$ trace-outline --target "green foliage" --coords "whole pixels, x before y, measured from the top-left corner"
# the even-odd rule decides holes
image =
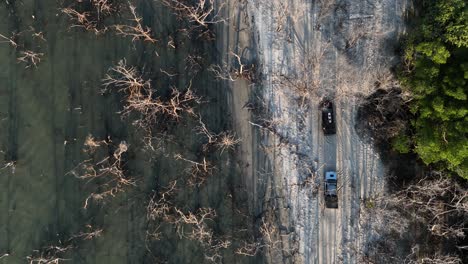
[[[403,55],[406,70],[399,74],[402,84],[412,92],[415,99],[410,107],[416,118],[411,123],[415,132],[410,137],[398,135],[393,142],[394,149],[404,153],[410,150],[409,146],[414,145],[414,150],[426,164],[434,164],[451,170],[468,180],[468,37],[468,6],[464,0],[436,0],[434,1],[424,2],[420,11],[423,15],[421,23],[415,31],[411,33],[412,37],[405,44],[405,51]]]
[[[416,52],[418,52],[424,55],[435,63],[438,64],[444,64],[450,56],[449,52],[441,42],[425,42],[418,44],[416,47]]]
[[[402,153],[408,153],[411,151],[410,146],[411,142],[407,135],[401,134],[399,134],[398,136],[394,138],[392,144],[394,149],[399,152]]]

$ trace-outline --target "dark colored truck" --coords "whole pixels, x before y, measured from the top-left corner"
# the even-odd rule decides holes
[[[325,185],[324,192],[325,200],[325,204],[327,208],[338,208],[337,186],[337,176],[336,172],[332,171],[327,171],[325,174]]]
[[[336,134],[336,128],[334,112],[333,107],[333,103],[329,100],[325,100],[321,103],[322,119],[322,128],[324,132],[324,134],[328,135],[329,134]]]

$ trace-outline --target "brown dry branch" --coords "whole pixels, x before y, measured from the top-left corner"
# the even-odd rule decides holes
[[[406,257],[404,261],[404,264],[459,264],[463,263],[461,259],[459,257],[451,255],[443,255],[439,253],[437,253],[431,256],[421,256],[421,254],[419,251],[419,247],[416,246],[411,249],[412,252],[407,256]]]
[[[186,63],[185,69],[193,75],[196,75],[203,67],[203,59],[201,56],[197,55],[190,55],[189,53],[185,59],[185,65]]]
[[[226,63],[221,64],[223,65],[213,64],[207,69],[212,72],[217,79],[231,81],[235,81],[240,79],[245,80],[251,82],[255,82],[255,65],[253,64],[248,65],[248,64],[243,62],[242,58],[237,54],[231,51],[230,54],[234,59],[234,66],[230,66]]]
[[[281,250],[281,240],[277,236],[278,230],[274,224],[269,223],[263,217],[259,229],[262,238],[258,238],[256,241],[250,242],[244,241],[244,245],[236,249],[235,253],[239,255],[249,256],[253,256],[257,255],[260,251],[264,250],[268,250],[272,251],[277,250]]]
[[[186,19],[195,27],[202,27],[207,28],[211,24],[221,23],[227,21],[220,16],[220,14],[225,4],[226,3],[222,3],[218,8],[217,12],[215,12],[214,0],[200,0],[196,1],[186,0],[161,0],[163,4],[173,10],[176,15],[181,19]]]
[[[109,196],[113,197],[118,193],[123,191],[126,187],[135,185],[134,179],[128,177],[124,174],[122,156],[128,149],[128,144],[123,140],[118,146],[114,146],[108,143],[106,144],[105,149],[99,149],[102,151],[93,155],[94,157],[84,161],[69,173],[80,179],[85,180],[88,182],[96,180],[100,180],[98,189],[87,197],[85,201],[84,208],[86,209],[89,205],[89,200],[102,201]],[[96,157],[101,155],[103,152],[106,157],[99,159]],[[112,154],[106,154],[114,148]],[[89,139],[84,143],[89,145]],[[98,144],[100,148],[103,144]],[[96,142],[93,139],[92,142]]]
[[[125,97],[125,104],[121,114],[127,117],[130,113],[135,112],[140,114],[140,118],[133,123],[151,133],[153,125],[157,123],[158,119],[164,116],[176,121],[180,118],[182,113],[194,115],[193,105],[201,103],[201,98],[195,95],[191,89],[191,81],[185,91],[180,91],[173,86],[169,98],[163,98],[156,96],[149,80],[145,80],[139,72],[133,67],[127,66],[125,60],[121,60],[116,66],[110,68],[109,72],[103,80],[104,92],[111,87],[118,88],[118,91],[123,93]]]
[[[367,25],[362,22],[360,22],[353,25],[353,29],[350,31],[350,35],[346,38],[346,49],[350,49],[354,47],[355,47],[359,40],[369,35],[370,30],[369,30]]]
[[[129,2],[128,4],[132,17],[128,20],[132,21],[133,25],[115,25],[114,28],[117,32],[118,35],[128,36],[132,38],[132,41],[142,40],[144,41],[148,41],[152,43],[156,43],[156,39],[152,35],[150,28],[142,25],[142,17],[138,16],[136,12],[136,7]]]
[[[293,73],[277,74],[273,75],[273,82],[285,87],[291,89],[294,95],[297,99],[301,108],[308,104],[306,103],[311,100],[315,93],[320,87],[321,83],[320,78],[320,66],[323,59],[327,50],[328,50],[329,44],[328,44],[319,50],[305,55],[304,59],[300,64],[299,70]]]
[[[319,8],[318,17],[317,15],[317,20],[320,21],[328,15],[332,11],[334,6],[335,6],[335,0],[319,0],[318,2],[320,7]]]
[[[77,234],[72,236],[70,239],[70,241],[77,239],[86,240],[91,240],[93,239],[101,236],[103,231],[102,229],[95,229],[95,231],[91,225],[86,225],[86,227],[88,231],[82,232],[84,231],[81,231]]]
[[[100,146],[108,144],[106,140],[96,140],[90,133],[86,138],[84,144],[85,148],[84,151],[88,153],[94,153]],[[109,137],[108,140],[110,141]]]
[[[29,263],[30,264],[58,264],[67,260],[61,257],[59,257],[74,247],[70,245],[66,246],[50,246],[41,251],[35,250],[33,254],[29,256],[26,257]]]
[[[184,237],[192,240],[200,242],[204,246],[208,246],[212,244],[213,240],[213,232],[209,226],[207,225],[206,221],[211,220],[216,217],[216,211],[210,208],[202,208],[198,209],[195,213],[191,212],[185,213],[178,209],[179,208],[174,207],[174,209],[176,216],[174,223],[180,238]],[[185,230],[188,225],[190,231]]]
[[[3,39],[0,43],[9,43],[13,48],[17,48],[18,46],[17,40],[16,42],[15,39],[17,35],[18,34],[14,34],[10,37],[8,37],[2,34],[0,34],[0,39]]]
[[[113,5],[111,0],[91,0],[92,5],[94,6],[97,12],[99,17],[100,17],[101,14],[105,15],[109,15],[116,11],[116,7]]]
[[[11,161],[6,163],[0,168],[0,170],[2,170],[7,168],[11,168],[12,175],[13,173],[14,175],[16,168],[16,161]]]
[[[177,154],[173,156],[177,160],[181,160],[190,164],[190,167],[186,170],[189,175],[188,184],[190,186],[196,186],[198,187],[202,185],[206,180],[206,179],[212,175],[215,167],[211,165],[212,164],[203,157],[203,160],[199,162],[191,160],[184,158],[181,154]]]
[[[402,206],[407,210],[415,210],[417,219],[427,224],[430,232],[434,235],[444,237],[457,237],[464,238],[468,229],[466,227],[468,216],[468,192],[453,181],[443,176],[438,176],[434,179],[424,178],[418,182],[409,186],[403,190],[391,196],[388,201],[391,205],[398,206]]]
[[[240,142],[240,139],[235,136],[232,132],[226,131],[216,134],[208,130],[206,126],[199,116],[199,125],[195,129],[199,134],[203,134],[209,141],[203,145],[203,149],[206,153],[210,146],[214,146],[221,151],[221,155],[224,151],[232,149]]]
[[[103,33],[103,31],[97,29],[97,21],[93,20],[90,12],[80,12],[75,9],[71,7],[66,7],[68,8],[64,8],[60,9],[62,13],[66,14],[69,17],[73,24],[69,28],[79,27],[83,28],[87,31],[92,31],[96,33],[94,34],[98,34]]]
[[[80,241],[86,240],[90,240],[102,235],[102,229],[95,229],[90,225],[86,225],[87,232],[80,231],[78,234],[72,236],[64,242],[58,240],[58,245],[53,245],[45,247],[40,250],[34,250],[32,255],[26,257],[29,263],[30,264],[57,264],[70,260],[63,257],[66,253],[72,249],[77,247],[76,243]]]
[[[44,33],[42,32],[36,32],[32,33],[32,35],[33,39],[38,39],[43,41],[46,42],[46,39],[44,37]]]
[[[146,208],[146,216],[149,221],[154,221],[158,219],[162,219],[164,221],[169,222],[173,222],[171,215],[172,205],[170,201],[175,191],[177,191],[176,184],[177,186],[177,181],[172,181],[168,186],[163,188],[159,193],[153,195],[150,200]]]
[[[103,84],[104,88],[103,92],[107,91],[108,87],[112,86],[117,88],[121,91],[127,93],[129,97],[138,97],[143,96],[144,90],[150,89],[151,85],[149,80],[144,80],[142,75],[138,71],[135,67],[127,66],[125,58],[118,62],[115,66],[110,68],[108,73],[103,80]]]
[[[105,17],[118,12],[119,4],[114,1],[108,0],[78,0],[72,6],[61,9],[62,13],[66,14],[72,22],[71,28],[76,27],[84,28],[87,31],[91,31],[98,35],[105,33],[107,31],[107,27],[104,25],[103,20]],[[84,9],[86,11],[80,11]]]
[[[244,241],[242,246],[236,249],[235,252],[236,254],[245,256],[249,256],[251,257],[257,255],[260,251],[262,247],[260,242],[250,242],[252,243],[246,242]]]
[[[38,63],[40,62],[42,57],[45,54],[41,53],[37,53],[30,50],[25,50],[27,51],[20,51],[21,56],[20,56],[17,58],[18,62],[22,62],[26,63],[26,68],[33,66],[36,68]]]

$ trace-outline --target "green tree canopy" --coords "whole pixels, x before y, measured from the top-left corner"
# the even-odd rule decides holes
[[[411,107],[412,112],[416,115],[412,125],[415,131],[412,136],[414,150],[426,164],[437,164],[454,172],[468,180],[468,40],[468,4],[463,0],[435,0],[425,2],[421,10],[422,18],[419,25],[406,45],[405,58],[411,61],[413,71],[401,75],[402,84],[411,91],[415,99]]]

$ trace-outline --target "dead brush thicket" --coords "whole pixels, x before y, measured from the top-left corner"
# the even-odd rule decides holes
[[[151,132],[154,125],[158,124],[165,118],[172,120],[178,121],[184,113],[194,117],[194,106],[201,103],[201,98],[196,95],[191,89],[191,83],[187,86],[183,92],[174,87],[171,88],[172,92],[168,98],[164,98],[155,94],[156,90],[153,88],[149,79],[144,79],[142,75],[138,72],[136,68],[127,65],[125,60],[121,60],[117,65],[109,69],[109,72],[103,80],[103,93],[113,88],[115,88],[124,95],[124,109],[120,112],[125,118],[132,113],[137,113],[141,116],[133,123],[146,131]]]
[[[199,116],[199,125],[194,130],[206,137],[207,141],[202,147],[204,152],[208,152],[212,146],[220,150],[221,154],[225,151],[231,150],[242,140],[238,138],[233,132],[229,131],[224,131],[217,134],[209,130],[206,125]]]
[[[468,231],[466,227],[468,223],[468,192],[456,183],[445,176],[437,175],[433,178],[424,178],[391,196],[388,202],[395,206],[402,206],[407,211],[415,211],[417,220],[427,224],[428,231],[433,235],[440,237],[451,238],[463,238],[467,235]]]
[[[306,54],[304,60],[300,63],[300,67],[297,71],[289,73],[278,73],[273,75],[272,82],[279,86],[282,86],[292,91],[292,95],[296,98],[301,108],[305,107],[312,98],[316,96],[316,92],[320,87],[321,83],[320,74],[320,69],[321,63],[324,58],[329,45],[328,44],[319,50]]]
[[[97,186],[93,192],[85,199],[84,208],[88,208],[90,201],[101,202],[105,201],[106,198],[113,197],[117,194],[124,191],[128,186],[135,186],[135,180],[124,173],[124,163],[123,156],[128,150],[128,145],[125,141],[121,141],[118,145],[114,145],[110,138],[106,140],[96,141],[92,136],[88,136],[85,142],[85,152],[89,155],[89,159],[85,160],[79,164],[71,171],[69,173],[82,180],[85,180],[87,184],[94,181]]]
[[[221,238],[216,236],[213,229],[208,222],[213,222],[217,215],[215,210],[211,208],[207,208],[203,207],[196,210],[183,210],[177,206],[174,197],[178,190],[177,185],[177,181],[172,181],[165,187],[154,193],[150,199],[146,208],[146,215],[148,222],[156,226],[147,232],[147,237],[150,241],[154,240],[158,240],[163,237],[160,231],[161,225],[166,224],[171,225],[180,239],[186,239],[198,242],[204,249],[205,259],[212,262],[217,262],[222,259],[222,255],[220,251],[229,247],[231,243],[230,239]],[[150,246],[147,245],[147,249],[151,251]]]
[[[23,32],[14,33],[10,36],[0,34],[0,43],[8,43],[12,47],[17,50],[17,63],[23,63],[26,65],[25,68],[29,68],[32,67],[37,68],[37,66],[41,61],[44,55],[45,54],[38,51],[40,48],[39,41],[45,41],[44,37],[43,32],[36,32],[32,26],[30,29],[22,31]],[[32,35],[26,35],[26,33],[30,33]],[[21,40],[19,36],[23,36]]]
[[[32,254],[26,257],[29,264],[57,264],[66,262],[71,260],[64,257],[67,253],[77,247],[78,244],[87,240],[91,240],[101,236],[103,231],[102,229],[95,229],[90,225],[86,225],[86,230],[78,233],[63,241],[58,241],[57,245],[52,245],[45,247],[40,250],[34,250]]]
[[[209,25],[226,22],[226,20],[220,15],[226,3],[222,3],[215,9],[215,0],[200,0],[196,1],[186,0],[161,0],[162,4],[171,9],[175,13],[178,18],[182,20],[186,20],[192,25],[191,29],[202,27],[205,29],[207,29]]]
[[[275,224],[270,223],[269,221],[262,217],[261,222],[259,227],[260,237],[256,239],[252,239],[252,241],[244,241],[242,245],[236,249],[235,253],[239,255],[248,256],[255,256],[263,251],[282,251],[281,239],[278,235],[278,229]]]
[[[70,6],[61,8],[60,11],[68,17],[71,22],[70,28],[82,28],[86,31],[90,31],[97,35],[100,35],[104,33],[109,29],[104,20],[109,16],[118,14],[121,10],[122,2],[118,0],[75,0]]]
[[[132,38],[132,41],[140,40],[145,41],[152,43],[156,43],[157,41],[153,36],[150,27],[142,25],[142,18],[136,12],[136,7],[129,3],[128,6],[131,16],[128,20],[132,23],[131,25],[123,24],[114,25],[113,27],[117,33],[117,35],[127,36]]]
[[[214,64],[209,67],[208,70],[213,73],[213,74],[216,79],[229,81],[244,80],[249,81],[247,82],[254,83],[256,80],[256,71],[255,64],[247,62],[239,55],[231,51],[229,54],[232,56],[228,59],[229,63],[224,62],[220,64]]]

